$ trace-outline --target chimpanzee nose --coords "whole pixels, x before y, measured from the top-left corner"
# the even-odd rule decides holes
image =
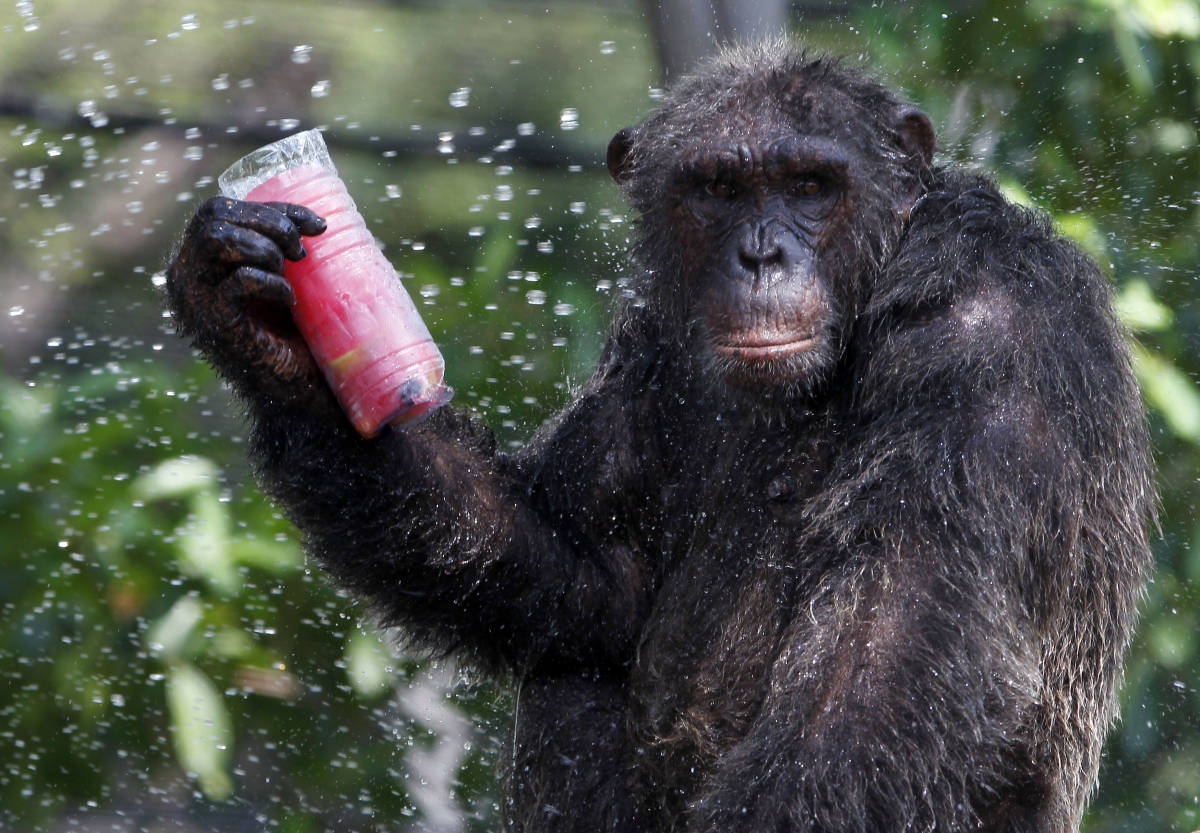
[[[777,265],[782,262],[783,252],[777,231],[773,225],[762,224],[745,229],[739,245],[739,257],[743,267],[756,272],[765,266]]]

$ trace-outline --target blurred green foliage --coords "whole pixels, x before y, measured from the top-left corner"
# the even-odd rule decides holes
[[[0,11],[0,141],[0,723],[0,828],[47,831],[69,819],[83,829],[174,819],[189,829],[404,830],[430,809],[429,790],[452,796],[472,829],[493,829],[499,812],[492,770],[506,724],[507,695],[398,655],[304,559],[294,530],[256,490],[245,460],[236,403],[162,318],[152,278],[197,200],[214,193],[212,177],[269,133],[323,124],[344,179],[442,345],[458,404],[475,410],[513,448],[569,397],[597,354],[610,297],[621,290],[629,221],[600,164],[607,137],[649,110],[657,81],[649,32],[633,7],[617,4],[266,2],[21,2]],[[851,5],[843,14],[796,18],[794,32],[812,45],[854,57],[927,109],[940,131],[943,159],[993,173],[1012,199],[1040,207],[1100,263],[1116,287],[1151,416],[1160,469],[1163,538],[1155,543],[1158,567],[1122,694],[1123,716],[1110,741],[1088,831],[1190,831],[1200,826],[1200,645],[1200,525],[1196,517],[1200,430],[1200,310],[1197,305],[1200,162],[1195,126],[1200,105],[1200,12],[1194,0],[1079,0],[1017,4],[981,1]],[[438,767],[451,769],[444,783],[416,785]]]

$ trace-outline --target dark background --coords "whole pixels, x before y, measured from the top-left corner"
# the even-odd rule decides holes
[[[594,362],[611,298],[622,291],[629,219],[601,164],[608,137],[645,116],[667,79],[707,53],[716,39],[783,27],[815,48],[848,55],[929,111],[941,137],[941,158],[994,174],[1011,198],[1040,207],[1100,262],[1119,293],[1151,417],[1162,487],[1162,538],[1154,543],[1158,565],[1122,694],[1123,720],[1112,733],[1087,831],[1191,831],[1200,826],[1200,669],[1196,666],[1200,528],[1195,519],[1200,433],[1200,312],[1196,306],[1200,13],[1194,0],[1074,0],[1070,2],[699,2],[390,2],[29,0],[0,7],[0,828],[22,831],[97,830],[489,830],[499,814],[493,771],[510,707],[505,692],[392,653],[354,603],[329,589],[299,551],[294,531],[256,490],[243,457],[242,425],[226,391],[164,319],[154,281],[187,217],[234,158],[297,129],[322,126],[342,175],[443,348],[457,404],[474,409],[513,448],[569,397]]]

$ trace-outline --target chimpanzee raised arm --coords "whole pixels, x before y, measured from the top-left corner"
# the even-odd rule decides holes
[[[635,413],[620,404],[636,394],[619,364],[599,375],[541,442],[549,469],[497,455],[489,429],[447,409],[420,427],[372,441],[359,437],[347,422],[287,312],[292,292],[281,276],[283,259],[304,257],[301,235],[321,234],[325,223],[301,205],[243,203],[217,196],[200,206],[167,273],[168,298],[180,327],[233,385],[251,415],[252,451],[265,487],[281,501],[305,534],[310,551],[343,583],[371,599],[384,623],[404,625],[417,646],[452,653],[490,670],[548,665],[604,667],[626,663],[649,602],[647,564],[634,530],[609,523],[620,502],[634,501],[652,447],[631,434]],[[563,469],[553,467],[556,454],[583,464],[595,481],[562,483]],[[625,506],[619,509],[623,523],[636,523]]]

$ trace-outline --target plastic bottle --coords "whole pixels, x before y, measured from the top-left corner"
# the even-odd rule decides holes
[[[296,296],[291,315],[355,429],[366,438],[375,436],[387,425],[413,424],[450,400],[453,391],[444,384],[444,360],[395,271],[376,244],[335,169],[319,131],[313,130],[292,135],[243,157],[217,179],[222,194],[231,198],[261,202],[278,201],[304,205],[326,219],[328,229],[321,235],[303,239],[309,255],[299,262],[286,262],[284,275]]]

